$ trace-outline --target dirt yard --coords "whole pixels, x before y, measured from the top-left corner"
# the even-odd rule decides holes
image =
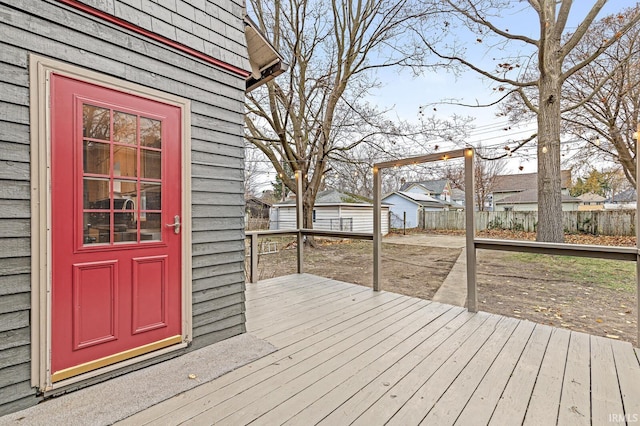
[[[637,325],[635,275],[635,263],[629,262],[538,255],[478,250],[478,299],[481,310],[529,320],[540,323],[628,341],[637,346]],[[382,286],[385,290],[427,299],[431,299],[446,277],[461,252],[461,248],[445,248],[383,243],[382,258],[383,265]],[[368,286],[372,284],[372,242],[354,241],[340,242],[326,241],[313,248],[306,248],[304,254],[305,272],[347,282]],[[290,241],[279,240],[277,253],[260,256],[259,268],[260,280],[295,273],[296,251]],[[635,238],[621,239],[571,236],[566,239],[571,243],[614,245],[635,245]],[[529,234],[507,234],[494,232],[482,237],[529,239],[535,238]]]

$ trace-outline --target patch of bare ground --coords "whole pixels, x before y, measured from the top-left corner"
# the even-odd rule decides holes
[[[381,286],[385,290],[416,297],[431,299],[448,274],[460,253],[460,249],[408,246],[410,245],[383,243],[382,258],[383,266]],[[373,265],[372,243],[365,241],[318,241],[317,247],[313,248],[306,247],[304,251],[304,264],[305,272],[350,283],[372,287]],[[295,273],[296,251],[291,243],[284,242],[280,246],[289,247],[276,253],[261,256],[259,262],[259,278],[263,279]]]

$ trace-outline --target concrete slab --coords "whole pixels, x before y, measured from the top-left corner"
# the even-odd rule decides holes
[[[181,356],[71,393],[47,400],[31,408],[0,417],[0,425],[110,425],[187,390],[197,387],[241,366],[274,352],[276,348],[269,343],[249,334],[242,334]],[[196,378],[190,379],[189,374],[194,374]]]
[[[466,250],[462,249],[460,254],[456,262],[436,293],[435,294],[432,299],[434,301],[464,307],[466,303],[467,295],[466,266]]]
[[[396,235],[388,236],[383,239],[383,243],[405,244],[412,245],[426,246],[446,248],[464,248],[466,245],[465,236],[430,234],[410,234],[408,235]]]

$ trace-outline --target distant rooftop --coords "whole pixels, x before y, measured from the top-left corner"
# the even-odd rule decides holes
[[[519,192],[500,200],[495,202],[495,204],[521,204],[538,203],[538,197],[537,188],[533,189],[529,189]],[[571,196],[562,194],[562,203],[578,203],[582,200]]]
[[[537,189],[537,173],[528,173],[524,174],[518,174],[500,175],[496,176],[496,181],[492,192],[506,192],[523,191],[533,189]],[[561,170],[561,184],[562,188],[567,188],[571,186],[571,170]]]
[[[372,199],[355,194],[344,192],[334,189],[330,189],[328,190],[319,192],[316,198],[315,205],[324,205],[347,204],[367,204],[372,205],[373,203]],[[296,202],[295,198],[290,198],[283,202],[280,202],[275,205],[291,204],[295,204]]]
[[[440,179],[436,180],[432,180],[415,182],[407,182],[402,185],[400,189],[401,192],[408,190],[411,186],[415,185],[419,185],[423,187],[432,193],[441,194],[448,183],[448,179]]]

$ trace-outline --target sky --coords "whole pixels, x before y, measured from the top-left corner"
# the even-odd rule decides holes
[[[444,71],[427,71],[424,76],[414,77],[410,71],[385,70],[377,76],[384,86],[373,94],[370,100],[383,107],[392,107],[391,119],[398,118],[415,123],[419,122],[419,108],[424,105],[431,105],[448,98],[460,99],[465,103],[482,103],[497,99],[490,83],[472,71],[468,71],[458,76]],[[505,117],[496,117],[497,108],[470,108],[443,104],[436,105],[437,113],[430,107],[425,109],[428,113],[435,114],[444,119],[454,114],[473,117],[476,130],[472,130],[469,141],[474,147],[481,143],[484,147],[499,144],[508,144],[509,140],[521,138],[531,134],[535,129],[535,122],[520,128],[513,128],[509,131],[497,130],[506,127]],[[512,32],[538,38],[537,16],[533,13],[525,11],[529,6],[524,2],[517,13],[509,13],[504,16],[501,23]],[[594,2],[593,0],[574,0],[567,28],[574,28],[580,23]],[[536,172],[537,165],[534,158],[524,159],[514,158],[507,163],[506,173],[523,173]],[[609,0],[599,15],[597,19],[636,5],[636,0]],[[482,61],[482,55],[475,58]]]

